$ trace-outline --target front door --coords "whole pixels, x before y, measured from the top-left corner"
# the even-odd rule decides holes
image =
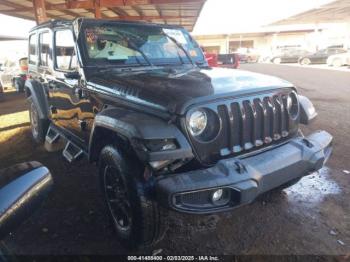
[[[79,144],[84,144],[86,135],[85,133],[87,129],[84,120],[92,110],[89,101],[82,95],[80,87],[79,79],[77,79],[77,60],[72,31],[69,29],[56,30],[54,34],[55,60],[55,73],[53,78],[49,80],[49,86],[52,91],[53,89],[53,101],[51,107],[51,111],[55,124],[63,129]]]

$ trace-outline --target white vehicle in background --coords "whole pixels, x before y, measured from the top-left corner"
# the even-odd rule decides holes
[[[28,64],[27,57],[23,57],[18,60],[19,61],[6,60],[6,61],[2,63],[0,62],[1,66],[0,71],[0,85],[4,88],[12,87],[16,89],[17,92],[24,92],[24,84],[26,80],[27,76]]]
[[[12,87],[12,80],[13,76],[16,72],[17,71],[16,64],[14,61],[9,60],[5,60],[2,64],[0,74],[0,82],[3,87],[3,88]]]
[[[340,67],[344,65],[350,65],[350,51],[347,51],[349,52],[333,55],[329,56],[327,60],[327,65],[329,66]]]

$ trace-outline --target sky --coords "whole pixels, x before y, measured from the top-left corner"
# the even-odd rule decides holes
[[[35,22],[23,19],[21,19],[9,16],[1,15],[0,13],[0,25],[1,23],[0,31],[0,35],[21,36],[27,36],[30,29],[35,26]]]
[[[195,34],[218,34],[223,33],[250,32],[256,30],[260,27],[288,17],[310,9],[319,7],[319,6],[333,1],[335,0],[207,0],[207,1],[201,13],[193,32]]]
[[[19,36],[27,36],[30,29],[35,26],[35,22],[27,20],[12,17],[3,15],[0,15],[0,25],[1,23],[0,31],[0,35]],[[0,61],[4,61],[8,59],[12,60],[14,59],[18,59],[22,57],[27,55],[27,41],[0,41]]]

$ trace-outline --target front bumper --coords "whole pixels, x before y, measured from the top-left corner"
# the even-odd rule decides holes
[[[233,158],[221,160],[214,166],[207,169],[190,171],[185,173],[175,174],[161,177],[157,180],[156,185],[157,199],[164,206],[185,213],[196,213],[200,214],[211,213],[229,210],[252,202],[258,195],[284,184],[292,180],[306,175],[321,168],[328,159],[332,151],[332,136],[328,133],[324,131],[318,131],[307,137],[298,137],[291,140],[287,143],[275,148],[253,156],[245,158]],[[212,202],[212,193],[218,189],[223,189],[223,201]]]

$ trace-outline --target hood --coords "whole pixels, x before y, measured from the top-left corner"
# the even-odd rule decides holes
[[[111,95],[121,96],[125,99],[129,99],[138,103],[150,105],[168,110],[170,112],[183,112],[186,107],[192,104],[222,97],[239,95],[267,90],[293,86],[291,83],[275,77],[265,75],[236,69],[216,68],[201,69],[196,68],[194,69],[187,69],[167,71],[163,69],[149,70],[145,70],[123,73],[113,73],[113,70],[98,74],[89,79],[88,83],[96,88],[103,88],[103,90],[110,90]]]

